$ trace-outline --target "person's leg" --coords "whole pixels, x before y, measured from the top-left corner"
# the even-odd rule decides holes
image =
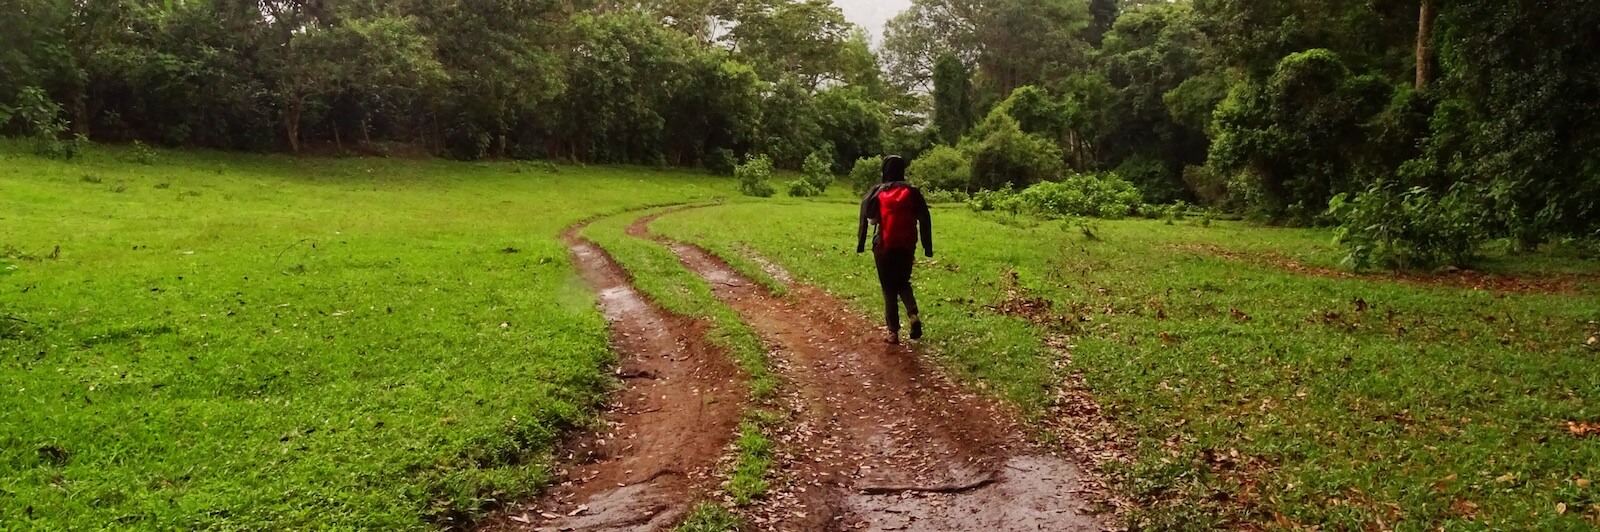
[[[915,249],[904,252],[903,256],[897,257],[899,267],[897,281],[899,299],[905,306],[911,329],[910,334],[910,339],[920,339],[922,335],[922,325],[918,305],[916,301],[911,281],[911,277],[915,261]]]
[[[890,342],[897,342],[900,326],[898,298],[899,294],[899,285],[896,281],[898,269],[892,252],[881,250],[874,250],[875,263],[885,302],[885,320],[890,332]]]

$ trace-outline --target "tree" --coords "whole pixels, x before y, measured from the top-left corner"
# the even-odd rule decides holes
[[[965,64],[953,53],[946,52],[939,57],[935,67],[933,81],[933,123],[942,137],[945,144],[954,144],[965,135],[973,120],[973,111],[970,74]]]
[[[1282,60],[1273,75],[1265,83],[1245,82],[1235,86],[1215,113],[1217,135],[1210,152],[1210,163],[1221,172],[1244,171],[1251,175],[1264,193],[1255,206],[1276,219],[1304,223],[1327,209],[1329,200],[1337,193],[1352,189],[1359,181],[1355,175],[1369,135],[1363,127],[1390,101],[1392,86],[1372,76],[1354,75],[1335,52],[1318,49],[1290,55]]]
[[[1202,86],[1198,81],[1176,97],[1180,107],[1189,105],[1187,120],[1182,120],[1171,111],[1166,97],[1191,80],[1210,80],[1216,77],[1206,75],[1208,42],[1197,26],[1192,6],[1182,3],[1154,3],[1134,6],[1122,14],[1106,37],[1101,50],[1101,59],[1109,81],[1116,91],[1112,105],[1108,110],[1116,118],[1097,140],[1108,165],[1139,169],[1127,175],[1158,201],[1188,199],[1181,177],[1184,167],[1204,163],[1209,145],[1204,129],[1223,89]],[[1211,90],[1215,93],[1195,93],[1196,90]]]
[[[761,0],[738,4],[736,24],[726,38],[741,59],[754,66],[764,79],[773,80],[791,77],[811,91],[826,81],[845,82],[843,72],[850,70],[846,64],[853,58],[845,53],[854,27],[844,18],[843,13],[828,0]]]
[[[1435,0],[1421,0],[1420,3],[1416,42],[1416,77],[1415,86],[1419,91],[1425,88],[1431,83],[1433,76],[1433,62],[1432,37],[1435,14],[1434,5]]]
[[[904,91],[933,91],[933,75],[938,59],[945,54],[953,54],[964,64],[976,64],[980,50],[977,25],[980,6],[976,0],[913,0],[911,7],[895,16],[886,24],[882,49],[886,69],[892,84]]]

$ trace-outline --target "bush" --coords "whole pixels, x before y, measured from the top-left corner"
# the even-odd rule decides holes
[[[933,148],[911,163],[908,169],[908,177],[911,182],[925,189],[932,190],[967,191],[971,189],[972,166],[970,160],[959,149],[941,145]]]
[[[788,195],[792,197],[814,197],[822,194],[824,192],[814,185],[813,182],[807,179],[801,179],[791,182],[788,188]]]
[[[1083,216],[1105,218],[1123,218],[1134,212],[1141,203],[1141,194],[1131,183],[1113,174],[1094,175],[1088,174],[1076,174],[1060,182],[1049,182],[1036,184],[1017,194],[1013,200],[1018,203],[1015,210],[1050,217]]]
[[[980,212],[1012,208],[1016,205],[1012,200],[1015,193],[1011,187],[1008,185],[998,190],[979,190],[971,194],[968,204],[972,210]]]
[[[965,192],[957,190],[931,190],[924,192],[925,200],[930,204],[941,204],[968,203],[971,199],[971,195]]]
[[[776,192],[769,182],[773,174],[773,164],[766,155],[749,157],[745,163],[737,166],[734,170],[734,174],[739,182],[739,191],[745,195],[764,198],[773,196]]]
[[[1165,162],[1159,159],[1145,156],[1135,156],[1127,159],[1115,169],[1115,173],[1133,183],[1142,193],[1146,202],[1163,204],[1184,199],[1185,191],[1181,177],[1173,174]]]
[[[144,165],[153,165],[156,161],[157,155],[154,149],[150,146],[141,141],[135,140],[132,145],[132,158],[133,162]]]
[[[1055,178],[1064,170],[1063,155],[1059,148],[1051,141],[1022,132],[1015,120],[1002,113],[994,113],[980,129],[990,132],[975,144],[973,150],[971,180],[974,187],[981,189],[998,189],[1007,185],[1022,186]]]
[[[802,167],[804,181],[818,192],[812,195],[819,195],[827,189],[835,177],[832,173],[832,157],[827,151],[816,151],[806,158]]]
[[[858,159],[849,174],[848,179],[854,191],[858,194],[863,194],[873,186],[881,182],[883,157],[879,156]]]
[[[1223,175],[1206,166],[1190,166],[1183,168],[1182,179],[1187,189],[1192,191],[1202,205],[1227,208],[1230,197],[1227,178]]]
[[[23,128],[33,140],[35,154],[50,158],[68,160],[74,158],[82,146],[88,142],[81,134],[67,140],[61,140],[68,130],[67,124],[62,119],[63,107],[49,96],[41,87],[25,87],[19,92],[17,106],[5,110],[8,120],[12,117],[21,121]],[[6,126],[5,122],[0,122],[0,127]]]
[[[1393,183],[1377,183],[1358,195],[1338,194],[1330,203],[1328,213],[1340,223],[1336,238],[1350,253],[1343,261],[1358,270],[1376,266],[1405,269],[1434,267],[1444,265],[1463,265],[1471,259],[1480,245],[1489,239],[1489,230],[1484,221],[1486,210],[1473,199],[1484,197],[1480,192],[1465,186],[1457,186],[1443,196],[1422,187],[1404,188]]]
[[[716,175],[732,176],[738,164],[737,156],[733,150],[725,148],[718,148],[713,150],[708,154],[706,162],[707,169]]]

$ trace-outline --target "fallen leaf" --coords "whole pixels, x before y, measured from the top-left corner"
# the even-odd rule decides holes
[[[1567,506],[1564,502],[1562,503],[1557,503],[1556,508],[1556,513],[1559,515],[1564,515],[1567,510]]]
[[[557,514],[549,512],[543,512],[539,515],[546,519],[551,519],[551,520],[560,518],[561,516]]]
[[[1590,481],[1586,479],[1582,478],[1578,478],[1573,482],[1579,487],[1587,487],[1590,485]]]
[[[585,504],[584,505],[580,505],[575,509],[567,514],[569,516],[575,516],[585,512],[590,508]]]
[[[526,524],[530,523],[532,521],[525,515],[518,516],[510,516],[509,519],[516,522]]]
[[[1508,473],[1494,479],[1498,482],[1503,483],[1512,481],[1516,479],[1515,475],[1511,473]]]

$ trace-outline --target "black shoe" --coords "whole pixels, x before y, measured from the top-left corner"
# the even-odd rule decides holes
[[[898,331],[890,331],[888,335],[885,340],[886,343],[891,344],[896,344],[896,345],[900,343]]]
[[[922,338],[923,334],[922,324],[920,320],[911,321],[909,338],[913,340],[919,340]]]

